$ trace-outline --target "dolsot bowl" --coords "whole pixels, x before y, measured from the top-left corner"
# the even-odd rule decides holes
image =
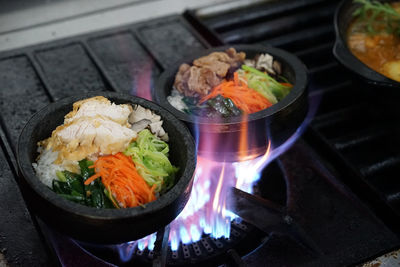
[[[199,155],[221,161],[239,161],[253,158],[264,154],[270,142],[274,148],[282,145],[287,139],[293,135],[305,119],[308,109],[307,93],[308,79],[307,68],[296,56],[283,50],[269,46],[251,45],[231,45],[207,49],[183,58],[162,73],[155,85],[153,96],[154,100],[186,124],[192,132],[196,139]],[[273,56],[282,66],[282,75],[294,85],[290,93],[279,102],[264,110],[244,116],[238,116],[218,119],[189,115],[176,109],[167,101],[167,97],[171,94],[176,74],[180,65],[184,63],[191,65],[194,59],[204,56],[217,51],[224,51],[232,46],[238,52],[246,52],[246,58],[250,59],[261,53],[267,53]],[[244,150],[242,142],[243,135],[247,135],[247,146]]]
[[[109,92],[93,92],[67,98],[51,104],[39,111],[31,118],[23,129],[18,142],[17,157],[21,190],[29,207],[45,222],[53,228],[78,240],[94,243],[113,244],[136,240],[161,229],[177,217],[184,207],[190,196],[196,162],[196,153],[194,140],[186,126],[177,119],[168,111],[156,104],[144,99],[124,94]],[[51,136],[52,131],[59,125],[63,123],[64,117],[72,108],[72,104],[77,101],[99,95],[103,96],[118,104],[138,104],[153,111],[162,117],[164,130],[169,134],[169,157],[173,165],[179,167],[174,186],[154,201],[147,204],[143,207],[138,207],[122,209],[98,209],[82,205],[65,199],[58,195],[40,181],[31,165],[37,160],[37,142]]]

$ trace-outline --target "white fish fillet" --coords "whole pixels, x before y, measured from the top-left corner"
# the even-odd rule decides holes
[[[97,96],[92,98],[87,99],[76,102],[73,105],[73,110],[65,116],[65,120],[64,123],[69,123],[73,121],[82,117],[94,117],[101,116],[109,119],[122,125],[126,124],[129,116],[132,111],[132,107],[130,105],[124,104],[119,105],[112,103],[106,98],[102,96]]]
[[[58,152],[58,159],[53,163],[59,164],[66,160],[79,160],[96,155],[114,154],[125,150],[129,143],[137,137],[137,133],[130,129],[130,124],[127,122],[132,109],[131,105],[118,105],[112,104],[108,99],[99,96],[74,103],[73,110],[65,116],[65,120],[63,125],[57,127],[53,132],[51,137],[43,141],[40,145]]]

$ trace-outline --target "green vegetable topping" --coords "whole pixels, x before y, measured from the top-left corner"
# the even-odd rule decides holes
[[[357,16],[362,20],[366,22],[366,28],[369,34],[375,34],[379,31],[383,29],[390,33],[396,34],[400,36],[400,13],[395,10],[389,3],[382,3],[378,1],[362,0],[354,0],[354,4],[355,3],[362,5],[354,11],[353,16]]]
[[[131,156],[138,172],[144,179],[149,186],[156,185],[156,192],[163,192],[173,186],[176,172],[177,174],[178,168],[172,165],[168,158],[169,147],[167,143],[161,140],[150,132],[150,131],[146,129],[139,132],[137,140],[130,144],[123,154]]]
[[[93,162],[85,159],[78,162],[81,170],[81,175],[67,171],[57,171],[56,173],[58,180],[53,180],[52,184],[52,188],[54,192],[67,199],[78,203],[93,207],[100,208],[114,208],[113,202],[112,202],[110,194],[108,194],[100,180],[97,180],[87,186],[84,185],[84,181],[94,174],[94,169],[88,167],[94,164]]]
[[[286,96],[291,90],[292,86],[285,81],[285,85],[279,82],[269,75],[254,68],[246,65],[242,65],[242,70],[238,70],[239,77],[244,77],[248,84],[248,87],[253,89],[260,93],[266,98],[273,104],[275,104]]]

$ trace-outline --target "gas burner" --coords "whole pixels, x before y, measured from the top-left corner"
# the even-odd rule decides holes
[[[392,249],[399,241],[383,224],[344,187],[340,184],[331,171],[324,167],[310,148],[300,141],[286,153],[270,164],[262,173],[262,177],[254,187],[254,195],[237,189],[231,189],[229,194],[235,196],[230,209],[242,218],[243,222],[237,219],[230,222],[230,239],[221,238],[215,239],[205,234],[196,242],[186,245],[179,244],[175,253],[172,251],[168,241],[170,226],[157,232],[154,247],[139,249],[136,241],[118,245],[104,246],[89,244],[80,244],[68,237],[55,233],[50,229],[49,239],[62,263],[66,266],[75,266],[83,262],[96,263],[96,266],[164,266],[218,266],[222,264],[237,266],[264,266],[268,264],[275,266],[289,265],[314,266],[335,266],[339,261],[345,265],[356,262],[358,258],[380,253],[383,245]],[[275,185],[275,190],[265,190]]]
[[[227,262],[229,258],[237,256],[242,257],[255,249],[263,243],[268,237],[268,233],[261,231],[256,227],[240,218],[237,218],[231,221],[230,232],[230,238],[214,238],[209,234],[203,234],[199,241],[188,244],[180,243],[177,251],[172,251],[170,246],[168,246],[166,256],[166,264],[170,266],[185,266],[189,263],[194,266],[217,265]],[[127,266],[133,264],[137,266],[140,264],[144,266],[152,264],[155,259],[155,254],[154,250],[147,247],[143,249],[139,249],[136,242],[132,242],[123,244],[103,246],[90,244],[80,244],[86,249],[94,255],[102,259],[107,262],[121,266]],[[261,199],[267,198],[276,203],[276,206],[284,206],[287,198],[285,178],[278,163],[274,161],[263,170],[261,179],[254,186],[255,193]],[[252,195],[237,189],[232,189],[230,195],[242,199]],[[167,226],[165,232],[170,231]]]
[[[234,219],[231,224],[231,235],[229,239],[223,238],[216,239],[204,234],[199,241],[189,244],[180,244],[177,251],[173,251],[168,247],[166,259],[167,266],[186,266],[190,264],[194,266],[213,266],[225,263],[231,251],[235,251],[239,256],[243,256],[247,254],[258,247],[267,236],[267,235],[253,226],[239,219]],[[152,264],[155,259],[155,252],[147,248],[140,250],[134,243],[125,243],[127,244],[102,246],[89,244],[80,244],[86,249],[94,255],[102,259],[107,262],[121,266],[148,266]]]

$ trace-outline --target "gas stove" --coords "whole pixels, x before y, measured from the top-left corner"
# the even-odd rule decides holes
[[[288,1],[284,0],[256,4],[229,10],[202,8],[187,11],[180,15],[173,15],[12,50],[0,53],[1,112],[0,117],[1,158],[0,183],[0,210],[4,217],[0,221],[0,250],[10,265],[117,266],[205,266],[339,266],[360,264],[385,253],[400,248],[400,187],[397,178],[400,144],[397,138],[399,127],[396,123],[400,116],[394,99],[380,94],[359,81],[335,61],[331,52],[334,40],[333,25],[333,13],[338,1],[322,0]],[[19,133],[29,117],[46,104],[69,95],[96,90],[107,90],[128,93],[150,99],[152,90],[155,81],[162,71],[188,53],[219,45],[236,43],[267,44],[282,48],[297,55],[308,67],[310,80],[309,91],[310,114],[304,134],[291,143],[287,150],[264,168],[251,193],[231,188],[226,193],[234,200],[230,208],[235,214],[234,219],[228,223],[229,232],[218,235],[209,232],[197,233],[196,241],[186,241],[183,232],[179,241],[173,244],[167,240],[174,230],[174,226],[168,226],[144,240],[115,245],[102,245],[82,243],[51,229],[32,213],[19,192],[16,172],[15,151]]]

